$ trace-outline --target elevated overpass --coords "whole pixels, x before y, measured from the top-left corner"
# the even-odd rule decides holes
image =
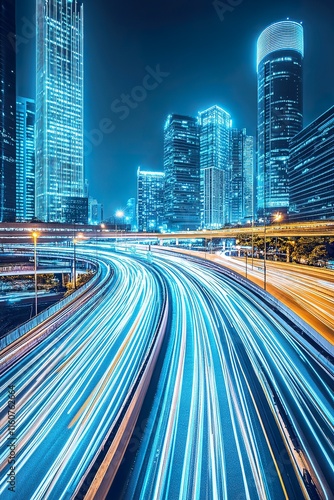
[[[6,266],[2,268],[0,266],[0,276],[30,276],[35,274],[34,267],[20,266]],[[64,274],[73,272],[71,267],[63,267],[55,268],[50,267],[48,268],[37,268],[36,274]],[[81,273],[85,272],[77,268],[76,273]]]
[[[307,237],[334,236],[334,220],[326,220],[284,224],[258,225],[250,226],[230,227],[217,230],[209,230],[189,231],[169,233],[142,233],[128,232],[104,229],[99,226],[72,224],[73,225],[53,223],[0,223],[0,243],[10,243],[14,240],[17,242],[28,243],[32,243],[32,232],[39,232],[38,240],[43,242],[62,240],[71,240],[79,238],[83,240],[90,239],[100,240],[101,239],[122,239],[138,241],[145,241],[149,240],[153,241],[194,239],[235,238],[239,235],[246,234],[253,234],[254,236],[283,237],[293,237],[302,236]]]

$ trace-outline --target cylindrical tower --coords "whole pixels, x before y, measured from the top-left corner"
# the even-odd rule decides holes
[[[258,215],[270,217],[273,212],[279,212],[286,213],[289,206],[289,200],[287,170],[287,165],[289,154],[289,139],[301,130],[303,126],[302,62],[304,49],[303,28],[301,24],[289,20],[275,23],[266,28],[258,38],[257,47],[258,103],[257,158],[257,195]]]

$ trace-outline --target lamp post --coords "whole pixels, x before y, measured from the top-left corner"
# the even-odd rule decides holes
[[[264,274],[264,288],[265,292],[267,288],[267,268],[266,263],[267,257],[266,238],[266,221],[264,217],[264,268],[263,266]]]
[[[98,261],[98,246],[97,229],[96,232],[96,240],[95,244],[96,258],[96,265]],[[106,227],[107,226],[103,223],[100,223],[100,232],[103,233],[103,232]]]
[[[76,291],[77,287],[76,270],[76,246],[79,241],[83,236],[83,235],[79,233],[76,238],[73,238],[73,276],[74,288]]]
[[[76,240],[77,239],[73,238],[73,279],[74,289],[76,290],[77,286],[76,288]]]
[[[32,234],[32,235],[34,242],[34,271],[35,291],[35,315],[37,315],[38,307],[37,288],[37,240],[39,236],[39,233],[35,231]]]
[[[278,212],[274,215],[274,222],[279,222],[282,218],[282,214]],[[275,257],[277,260],[277,246],[278,240],[276,235],[275,249],[275,253],[276,257]]]
[[[124,217],[124,212],[121,210],[117,210],[115,214],[115,219],[116,235],[116,243],[117,241],[117,220],[118,218],[121,219]]]
[[[247,221],[247,223],[251,224],[251,263],[252,271],[254,268],[254,210],[250,221]]]
[[[254,213],[253,211],[252,220],[252,233],[251,237],[252,253],[252,271],[254,267]]]
[[[245,276],[247,280],[248,277],[248,267],[247,269],[248,259],[247,251],[246,249],[245,256],[246,263]]]

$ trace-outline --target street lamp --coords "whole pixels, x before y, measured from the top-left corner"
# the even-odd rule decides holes
[[[267,268],[266,263],[267,257],[266,238],[266,215],[264,215],[264,268],[263,266],[264,272],[264,288],[265,292],[267,288]]]
[[[121,210],[117,210],[115,214],[115,221],[116,237],[116,243],[117,241],[117,218],[122,219],[124,216],[124,212]]]
[[[37,315],[38,305],[37,300],[38,302],[37,293],[37,240],[40,234],[38,232],[34,231],[32,234],[32,235],[34,242],[34,270],[35,290],[35,315]]]
[[[95,237],[95,245],[96,259],[96,263],[97,265],[98,257],[98,234],[97,236],[98,231],[96,228]],[[106,227],[107,226],[103,223],[100,223],[100,232],[103,233],[103,232]]]
[[[274,215],[273,221],[275,222],[279,222],[282,218],[282,214],[278,212]],[[278,239],[276,235],[275,246],[275,257],[277,261],[277,251]]]
[[[77,289],[76,270],[76,246],[79,241],[79,240],[83,238],[83,235],[80,233],[78,233],[76,238],[73,238],[73,277],[74,287],[75,291]]]

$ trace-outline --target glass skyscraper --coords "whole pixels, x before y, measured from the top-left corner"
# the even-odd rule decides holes
[[[229,201],[230,175],[231,160],[230,153],[230,131],[232,123],[230,115],[220,107],[215,105],[202,112],[199,113],[200,137],[200,156],[201,188],[202,224],[205,228],[214,229],[220,228],[229,222]]]
[[[100,224],[103,220],[103,205],[97,201],[98,200],[92,198],[88,198],[88,224],[95,225]]]
[[[289,219],[293,221],[328,219],[334,219],[334,106],[333,106],[291,139],[290,144],[291,148],[289,162],[289,175],[290,197]]]
[[[87,203],[82,200],[84,196],[83,119],[83,0],[37,0],[37,47],[36,116],[36,216],[44,221],[73,222],[81,222],[87,218]],[[86,214],[81,212],[86,209]]]
[[[168,116],[165,126],[164,135],[164,160],[165,182],[165,219],[168,229],[176,231],[188,230],[197,230],[200,226],[200,175],[199,152],[199,133],[197,119],[192,117],[177,114],[173,114]]]
[[[229,222],[233,224],[242,223],[252,220],[253,215],[253,186],[254,164],[254,156],[253,137],[246,134],[246,129],[239,129],[233,128],[231,131],[231,168],[229,192]]]
[[[304,50],[303,33],[303,28],[301,24],[288,20],[272,24],[263,31],[258,39],[257,46],[258,102],[257,174],[257,201],[258,215],[263,217],[264,212],[268,218],[274,211],[287,212],[289,204],[288,177],[287,173],[289,152],[289,140],[301,130],[303,125],[303,99],[302,76],[302,63]]]
[[[161,230],[163,225],[164,211],[164,186],[165,174],[161,172],[142,171],[139,166],[137,173],[137,223],[139,232],[157,232]]]
[[[131,230],[134,231],[136,230],[136,199],[134,198],[130,198],[127,202],[125,209],[125,223],[131,225]]]
[[[16,146],[15,142],[16,134],[16,63],[15,36],[16,31],[15,14],[15,1],[9,1],[1,0],[0,13],[0,135],[0,222],[11,222],[15,221],[16,196]]]
[[[18,97],[16,105],[16,220],[20,222],[29,221],[34,217],[35,213],[35,134],[34,130],[35,122],[35,101],[28,98]]]

